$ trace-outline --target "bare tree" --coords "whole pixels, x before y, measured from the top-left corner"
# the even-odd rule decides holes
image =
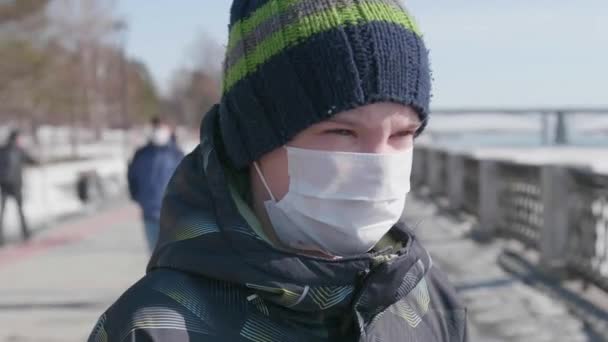
[[[22,21],[29,18],[34,14],[42,12],[46,7],[49,1],[50,0],[10,0],[0,2],[0,23],[3,24],[14,22]]]
[[[124,52],[126,24],[115,12],[115,0],[0,0],[0,114],[0,121],[17,120],[34,128],[43,123],[56,124],[69,123],[74,127],[84,126],[94,128],[99,132],[105,126],[126,127],[129,120],[137,120],[158,113],[160,105],[156,90],[146,66],[134,60],[127,59]]]
[[[225,49],[217,40],[213,39],[210,35],[203,31],[196,39],[190,49],[189,60],[186,64],[186,68],[194,70],[204,71],[207,74],[215,79],[220,79],[222,71],[222,64],[225,53]]]
[[[190,49],[189,58],[183,67],[175,71],[170,88],[169,98],[166,102],[167,107],[174,111],[177,119],[183,123],[191,125],[195,125],[199,123],[202,117],[210,107],[219,101],[220,96],[222,59],[224,55],[224,48],[208,35],[208,34],[203,33],[196,40]]]
[[[114,10],[115,1],[111,0],[55,0],[50,9],[50,15],[54,22],[53,33],[61,42],[65,46],[75,51],[78,56],[77,64],[79,77],[77,90],[80,94],[81,100],[76,102],[81,104],[79,120],[88,126],[94,128],[99,132],[105,118],[104,110],[106,107],[104,89],[100,77],[104,71],[108,61],[102,58],[106,56],[100,52],[104,44],[110,40],[114,32],[114,24],[117,19]]]
[[[27,96],[24,92],[28,91],[31,84],[42,75],[50,59],[43,51],[44,40],[39,38],[46,25],[45,11],[48,1],[20,1],[14,0],[0,2],[0,112],[5,120],[18,120],[36,112],[38,98],[34,96]]]

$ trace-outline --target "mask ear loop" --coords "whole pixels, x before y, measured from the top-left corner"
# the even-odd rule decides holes
[[[272,201],[276,203],[276,200],[271,191],[259,167],[258,163],[254,161],[254,166],[263,184],[266,189],[272,200]]]

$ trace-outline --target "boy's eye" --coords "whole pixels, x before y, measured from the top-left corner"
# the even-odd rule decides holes
[[[333,130],[329,130],[325,131],[326,134],[330,134],[342,136],[355,136],[355,132],[351,130],[345,129],[331,129]]]
[[[391,134],[391,138],[400,138],[413,136],[415,135],[415,131],[411,131],[407,130],[408,131],[401,131],[396,133],[392,135]]]

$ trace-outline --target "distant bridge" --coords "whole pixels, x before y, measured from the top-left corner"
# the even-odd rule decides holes
[[[478,114],[493,113],[498,114],[519,115],[540,114],[542,119],[542,130],[543,138],[546,143],[552,143],[556,145],[563,145],[568,144],[568,132],[565,118],[567,115],[576,114],[608,115],[608,107],[603,108],[595,107],[554,107],[556,108],[544,107],[516,108],[492,107],[471,107],[469,108],[464,107],[460,108],[435,108],[430,111],[434,114],[447,115]],[[555,132],[553,141],[547,141],[548,133],[551,127],[549,119],[550,115],[556,117]]]

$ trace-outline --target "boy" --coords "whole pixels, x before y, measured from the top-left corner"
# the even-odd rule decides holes
[[[457,301],[453,291],[411,231],[398,223],[409,187],[413,140],[426,123],[430,94],[430,79],[426,49],[414,22],[398,0],[234,0],[232,11],[222,99],[206,116],[202,126],[200,146],[184,160],[173,177],[163,203],[160,243],[148,266],[148,273],[102,316],[89,341],[252,341],[466,341],[466,311]]]

